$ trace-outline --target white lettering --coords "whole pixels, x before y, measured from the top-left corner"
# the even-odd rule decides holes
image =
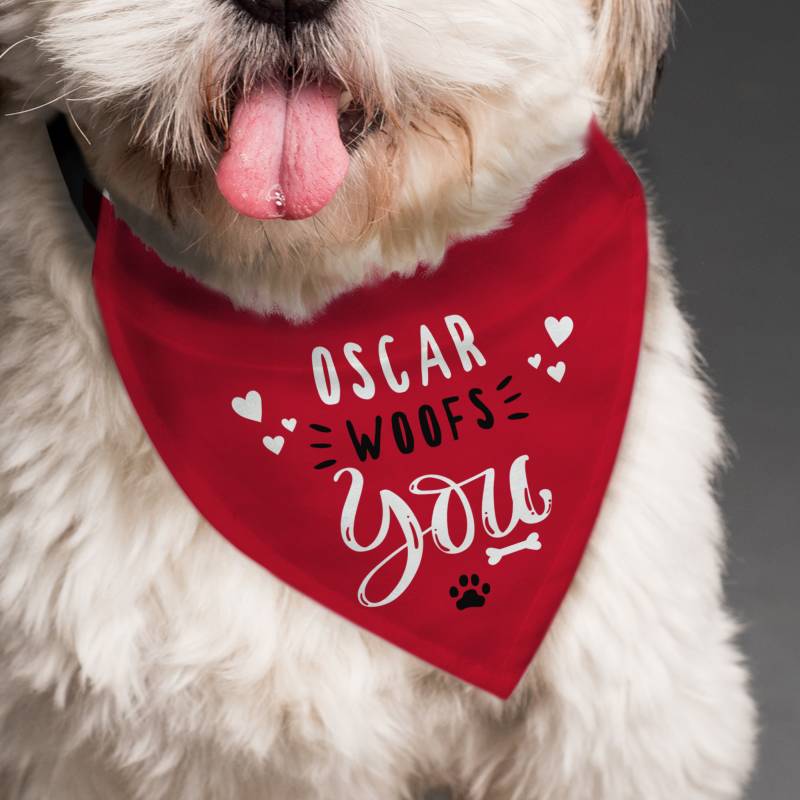
[[[319,346],[312,351],[312,367],[315,384],[320,398],[326,405],[335,405],[340,401],[341,393],[338,377],[331,353],[327,348]]]
[[[356,468],[343,468],[333,476],[336,483],[345,475],[350,477],[351,483],[342,508],[340,525],[342,539],[349,549],[361,553],[375,550],[387,540],[393,523],[397,523],[403,542],[368,572],[358,588],[358,601],[367,608],[387,605],[402,595],[411,584],[421,566],[425,536],[430,534],[437,549],[448,554],[457,554],[465,551],[474,543],[476,527],[475,515],[463,487],[476,481],[483,481],[480,516],[486,533],[493,538],[503,538],[512,534],[518,526],[535,524],[546,520],[552,509],[552,494],[548,488],[537,492],[543,504],[539,512],[533,507],[526,469],[529,456],[521,455],[514,460],[509,470],[509,490],[512,507],[509,524],[502,530],[498,527],[495,509],[495,468],[489,468],[459,482],[438,474],[422,475],[410,483],[409,490],[412,495],[436,497],[429,526],[425,530],[409,504],[394,492],[384,489],[379,491],[381,520],[377,531],[367,544],[361,544],[355,533],[356,515],[364,493],[364,477]],[[380,598],[369,597],[369,589],[373,579],[398,558],[404,558],[402,573],[389,592]],[[453,516],[450,512],[450,503],[454,497],[465,518],[456,538],[452,533]]]
[[[460,315],[454,314],[445,317],[445,323],[452,338],[463,367],[466,372],[472,371],[472,358],[479,367],[486,365],[486,359],[475,344],[475,337],[466,319]]]
[[[433,335],[427,325],[422,324],[420,328],[421,362],[421,377],[423,386],[428,386],[429,380],[429,372],[432,367],[438,367],[446,379],[451,378],[451,371],[445,360],[441,350]]]

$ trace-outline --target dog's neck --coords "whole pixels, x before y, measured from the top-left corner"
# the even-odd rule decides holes
[[[117,212],[143,241],[158,252],[164,261],[231,297],[236,304],[263,313],[278,313],[300,321],[313,315],[336,296],[365,282],[391,274],[410,275],[420,263],[438,266],[452,241],[489,232],[507,223],[543,178],[580,156],[592,111],[589,100],[577,97],[559,112],[559,121],[538,120],[537,132],[557,133],[556,142],[534,146],[517,136],[492,130],[482,132],[492,137],[492,160],[477,160],[472,179],[429,198],[415,196],[415,202],[385,215],[367,235],[338,238],[324,218],[300,223],[278,222],[291,232],[280,245],[271,240],[268,226],[258,227],[254,238],[252,222],[239,220],[206,229],[171,223],[159,209],[147,211],[145,203],[111,187],[110,192]],[[498,144],[502,146],[506,164],[497,167]],[[238,239],[233,225],[243,224],[241,235]],[[303,234],[291,239],[293,229]]]

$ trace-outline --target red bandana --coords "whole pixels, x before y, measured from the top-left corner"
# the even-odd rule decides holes
[[[593,126],[584,157],[545,180],[508,229],[452,246],[442,267],[360,288],[334,301],[310,323],[300,325],[235,309],[227,299],[166,265],[118,220],[107,202],[102,210],[94,265],[95,288],[113,355],[142,424],[175,479],[202,515],[234,545],[279,578],[343,616],[429,662],[502,698],[509,695],[533,657],[569,586],[591,533],[614,463],[629,404],[640,341],[646,282],[646,213],[639,181],[623,159]]]

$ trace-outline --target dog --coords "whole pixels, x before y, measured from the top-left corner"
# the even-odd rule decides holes
[[[593,115],[610,136],[640,128],[650,104],[673,21],[669,0],[52,0],[1,0],[0,11],[2,133],[0,227],[0,795],[8,800],[408,799],[440,785],[467,800],[726,800],[741,797],[754,761],[756,717],[733,619],[723,599],[724,527],[713,486],[727,449],[689,327],[682,315],[658,223],[649,221],[650,266],[641,354],[627,426],[609,487],[579,571],[536,657],[511,698],[502,703],[344,621],[268,574],[216,533],[181,493],[149,443],[113,365],[91,287],[92,244],[70,202],[45,129],[53,113],[65,115],[96,183],[112,192],[118,213],[167,261],[254,311],[308,320],[332,299],[381,275],[409,275],[419,262],[440,263],[450,241],[499,229],[543,178],[578,158]],[[334,86],[338,126],[348,154],[347,177],[254,218],[233,208],[217,172],[239,99],[266,78]]]

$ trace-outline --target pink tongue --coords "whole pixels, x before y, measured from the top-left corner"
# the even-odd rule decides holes
[[[234,112],[229,133],[229,148],[219,161],[216,178],[219,190],[234,209],[244,215],[261,219],[279,218],[298,219],[312,216],[329,203],[346,176],[350,159],[340,137],[337,110],[338,92],[330,86],[307,86],[289,94],[284,86],[269,85],[255,90],[239,102]]]

